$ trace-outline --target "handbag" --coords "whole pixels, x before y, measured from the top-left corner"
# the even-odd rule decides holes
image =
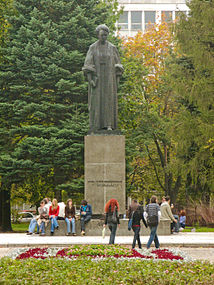
[[[105,226],[102,231],[102,237],[104,240],[105,236],[105,230],[106,232]]]
[[[128,222],[128,230],[130,231],[132,228],[133,218],[134,212],[133,210],[131,217]]]
[[[116,207],[115,207],[112,217],[112,223],[118,224],[117,223],[117,216]]]
[[[115,208],[112,214],[111,211],[111,205],[109,208],[108,221],[108,223],[112,223],[117,224],[118,220],[117,215],[117,210],[116,207],[117,209],[116,205]]]
[[[132,229],[132,225],[133,219],[131,219],[133,218],[129,219],[128,224],[128,230],[130,231]]]

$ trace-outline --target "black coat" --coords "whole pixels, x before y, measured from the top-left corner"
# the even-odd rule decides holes
[[[143,215],[144,211],[143,206],[138,206],[138,207],[134,212],[134,214],[133,211],[131,212],[130,213],[129,217],[130,219],[132,216],[132,222],[132,226],[140,226],[140,224],[141,220],[142,220],[146,228],[147,226],[147,224],[145,220]],[[132,215],[132,213],[133,213],[133,216]]]

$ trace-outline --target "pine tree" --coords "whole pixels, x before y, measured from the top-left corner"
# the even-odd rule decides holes
[[[175,27],[175,32],[177,43],[177,48],[180,55],[171,64],[171,84],[177,95],[177,102],[179,102],[179,113],[174,123],[174,138],[177,142],[179,151],[178,156],[183,165],[183,171],[186,177],[186,195],[196,199],[196,197],[205,201],[209,201],[210,195],[213,194],[214,179],[214,127],[213,123],[214,113],[214,95],[213,97],[214,86],[214,5],[213,1],[207,1],[193,0],[188,3],[190,10],[188,17],[182,17]]]
[[[34,181],[36,177],[43,177],[53,188],[59,199],[61,190],[65,189],[71,194],[79,194],[83,189],[83,138],[87,131],[87,87],[81,71],[84,61],[85,55],[90,44],[96,40],[95,27],[101,23],[106,23],[113,27],[116,15],[117,2],[113,1],[108,2],[89,0],[14,0],[14,6],[16,11],[15,15],[9,17],[10,28],[9,33],[10,38],[6,48],[2,47],[1,51],[4,55],[4,60],[0,65],[0,102],[1,128],[0,159],[1,193],[9,195],[4,200],[8,201],[12,184],[25,185]],[[3,210],[7,214],[7,218],[1,221],[3,230],[10,229],[9,210]]]

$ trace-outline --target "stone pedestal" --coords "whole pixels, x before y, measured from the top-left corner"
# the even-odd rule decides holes
[[[85,137],[85,198],[92,206],[93,214],[104,214],[104,207],[106,203],[109,199],[114,198],[118,200],[120,208],[119,212],[122,214],[125,213],[125,136],[121,135],[89,135]]]

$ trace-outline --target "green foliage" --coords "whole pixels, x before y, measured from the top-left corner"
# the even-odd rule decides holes
[[[97,245],[72,245],[71,247],[67,248],[64,249],[65,254],[68,256],[106,256],[111,257],[116,255],[123,256],[132,256],[133,254],[132,250],[131,249],[121,245],[113,245],[115,246],[109,245],[99,245],[95,244]]]
[[[214,228],[204,227],[196,227],[195,230],[195,232],[214,232]],[[185,229],[181,232],[192,232],[190,231],[194,228],[190,227],[185,227]]]
[[[0,3],[0,47],[6,46],[5,45],[5,44],[8,39],[8,33],[9,23],[8,23],[6,15],[9,14],[13,14],[14,10],[13,12],[12,5],[12,1],[10,0],[1,0]],[[2,59],[2,55],[0,52],[0,62]]]
[[[177,44],[177,48],[180,55],[173,59],[169,66],[171,77],[171,85],[176,95],[179,111],[174,120],[174,138],[178,145],[178,157],[183,164],[183,172],[186,182],[186,195],[195,198],[208,202],[214,185],[214,161],[213,157],[214,127],[213,123],[214,113],[214,99],[213,95],[214,77],[214,40],[213,36],[214,32],[214,21],[213,17],[214,9],[214,3],[211,1],[204,1],[194,0],[187,3],[190,9],[189,18],[182,17],[175,27],[175,32]]]
[[[115,20],[118,16],[117,10],[118,4],[113,0],[108,2],[91,0],[78,1],[54,0],[18,1],[14,0],[13,4],[16,13],[8,16],[9,29],[7,45],[0,47],[0,52],[5,55],[0,63],[0,161],[1,188],[9,192],[12,186],[16,183],[15,192],[18,188],[30,202],[36,203],[51,191],[61,201],[61,191],[64,190],[79,200],[83,195],[83,156],[84,136],[87,132],[88,126],[87,95],[87,86],[81,70],[84,62],[85,55],[90,44],[96,40],[95,30],[97,25],[105,22],[113,29]]]
[[[29,223],[13,223],[12,225],[12,229],[14,232],[23,233],[27,231],[29,227]]]
[[[213,39],[214,29],[214,6],[213,1],[205,1],[193,0],[188,3],[190,10],[188,17],[183,14],[178,22],[173,25],[173,33],[169,34],[169,30],[165,24],[150,29],[144,34],[139,34],[125,42],[123,63],[125,67],[124,79],[120,96],[120,121],[121,127],[126,135],[128,160],[127,165],[127,187],[130,195],[140,199],[149,197],[154,193],[160,197],[164,193],[170,195],[173,201],[177,200],[181,204],[186,205],[188,200],[193,199],[202,200],[206,203],[210,201],[213,192],[214,180],[214,140],[213,136],[214,132],[213,120],[214,116],[213,92],[214,80],[214,43]]]
[[[128,159],[129,158],[127,170],[128,177],[127,182],[127,186],[131,196],[141,199],[147,199],[154,193],[160,197],[166,194],[171,196],[171,199],[175,201],[181,184],[180,170],[175,165],[176,146],[169,131],[172,125],[173,116],[177,107],[174,96],[168,82],[168,75],[166,71],[166,63],[171,52],[172,40],[172,36],[166,23],[153,27],[144,34],[139,33],[135,37],[124,43],[124,52],[123,63],[125,68],[124,81],[121,89],[120,100],[120,123],[126,135]]]
[[[149,260],[148,261],[134,260],[124,260],[120,261],[113,259],[111,261],[107,260],[101,260],[97,262],[85,258],[69,261],[70,260],[54,259],[38,260],[32,259],[19,261],[3,258],[0,262],[0,281],[4,283],[17,284],[45,284],[110,284],[157,284],[161,285],[166,284],[208,284],[213,284],[213,279],[214,265],[209,263],[197,262],[184,263],[163,261],[154,262]]]

